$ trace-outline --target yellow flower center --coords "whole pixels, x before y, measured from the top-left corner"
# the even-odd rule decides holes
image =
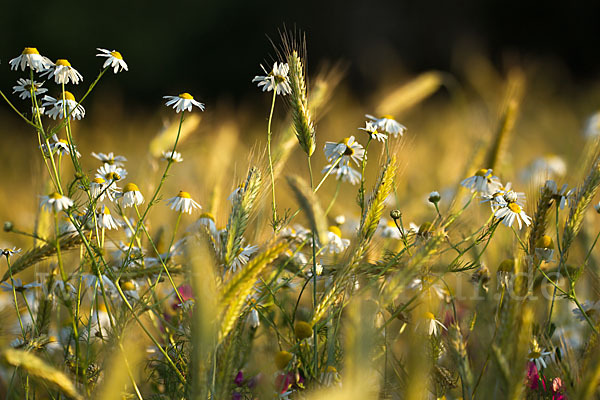
[[[428,311],[429,312],[425,312],[424,317],[427,319],[434,320],[435,318],[434,314]]]
[[[382,118],[393,120],[394,120],[394,117],[390,115],[383,115]]]
[[[105,206],[103,206],[102,211],[103,214],[105,215],[109,215],[111,214],[109,208]]]
[[[139,191],[139,189],[137,185],[133,183],[127,183],[124,187],[123,192],[125,193],[130,192]]]
[[[346,148],[343,154],[347,156],[352,156],[354,153],[354,149],[352,148],[348,145],[350,138],[346,138],[344,139],[343,139],[342,143],[346,145]]]
[[[183,99],[192,100],[193,98],[193,96],[186,92],[185,93],[179,94],[178,98],[179,97]]]
[[[123,58],[120,52],[116,51],[111,51],[110,54],[112,56],[115,58],[120,59],[118,60],[123,60]]]
[[[120,175],[115,172],[110,172],[105,175],[105,177],[106,179],[110,181],[110,180],[114,180],[116,181],[121,179]]]
[[[107,312],[107,309],[105,304],[104,303],[100,303],[98,306],[98,311],[105,312]]]
[[[63,197],[60,193],[56,192],[53,193],[49,195],[49,198],[52,199],[57,200],[62,198]]]
[[[212,220],[214,222],[215,222],[215,218],[214,217],[211,213],[207,212],[203,213],[202,213],[199,218],[204,218]]]
[[[389,227],[396,227],[394,220],[388,220],[386,224]]]
[[[127,291],[131,291],[135,290],[135,284],[131,281],[122,281],[120,284],[120,285],[122,289]]]
[[[67,144],[68,146],[68,142],[64,139],[59,139],[58,142],[63,144]]]
[[[543,236],[539,238],[536,242],[536,248],[550,249],[554,248],[554,246],[553,241],[551,237],[547,235],[543,235]]]
[[[180,191],[177,196],[177,197],[191,199],[191,195],[187,192],[183,191]]]
[[[327,372],[330,373],[337,373],[337,369],[333,366],[328,366],[327,368]]]
[[[65,59],[59,59],[54,63],[58,66],[62,66],[71,67],[71,65],[69,61]]]
[[[529,358],[534,359],[540,358],[541,357],[541,353],[537,351],[531,351],[529,354]]]
[[[31,47],[25,47],[22,53],[24,55],[32,54],[36,54],[39,55],[39,50],[38,52],[37,48]]]
[[[74,96],[71,92],[65,90],[64,95],[65,100],[75,101],[75,97]]]
[[[98,177],[94,179],[93,178],[92,182],[97,184],[101,184],[105,183],[105,180],[102,178]]]
[[[487,171],[489,170],[486,169],[482,169],[478,170],[475,174],[475,176],[480,176],[485,177],[487,175]]]
[[[518,214],[519,213],[522,211],[521,205],[520,207],[517,203],[509,203],[508,208],[512,211]]]
[[[333,233],[339,237],[341,238],[342,234],[340,228],[336,226],[330,226],[329,229],[329,231]]]

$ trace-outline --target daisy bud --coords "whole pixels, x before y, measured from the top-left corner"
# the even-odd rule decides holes
[[[3,226],[3,230],[6,232],[9,232],[13,230],[13,223],[9,221],[5,221]]]
[[[302,340],[311,337],[313,334],[313,330],[310,324],[304,321],[297,321],[294,329],[296,337],[300,340]]]
[[[441,198],[440,194],[436,191],[433,191],[429,194],[428,201],[434,204],[436,204],[439,202]]]
[[[390,212],[390,217],[395,220],[398,219],[400,219],[402,215],[400,210],[395,209]]]

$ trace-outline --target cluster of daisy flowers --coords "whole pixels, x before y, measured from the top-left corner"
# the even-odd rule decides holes
[[[66,59],[58,59],[54,62],[39,53],[36,47],[26,47],[21,55],[8,61],[11,69],[24,71],[29,68],[32,73],[39,74],[39,77],[51,80],[62,88],[57,96],[44,95],[41,104],[35,102],[32,111],[34,115],[46,115],[53,119],[68,117],[72,119],[82,119],[85,115],[85,109],[76,101],[75,97],[71,92],[64,89],[67,84],[77,85],[83,81],[83,75]],[[37,97],[48,92],[48,89],[43,87],[44,81],[40,82],[27,78],[19,78],[13,89],[13,93],[18,95],[21,99],[33,98],[37,100]],[[102,68],[112,67],[115,74],[123,70],[127,71],[128,67],[119,51],[97,48],[100,53],[96,56],[107,58]]]
[[[366,150],[361,144],[357,142],[354,136],[350,136],[345,138],[339,142],[326,142],[324,146],[325,157],[329,163],[322,170],[322,174],[333,174],[339,180],[355,185],[361,182],[362,173],[352,167],[352,163],[364,170],[364,166]],[[357,128],[368,134],[368,141],[374,140],[385,142],[391,135],[395,138],[404,134],[406,128],[389,115],[377,118],[367,114],[366,117],[371,120],[365,122],[365,127]]]
[[[489,202],[495,217],[508,227],[512,227],[515,221],[516,221],[520,230],[523,225],[529,226],[531,223],[531,218],[525,213],[524,208],[525,197],[524,193],[512,191],[511,182],[504,186],[496,176],[494,176],[491,169],[480,169],[472,176],[462,181],[461,185],[469,189],[473,192],[478,192],[481,196],[484,202]]]

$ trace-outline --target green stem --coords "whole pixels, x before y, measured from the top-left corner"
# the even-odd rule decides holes
[[[313,286],[312,298],[313,312],[315,312],[317,308],[317,284],[316,261],[316,242],[314,229],[313,228],[312,237],[312,264]],[[313,360],[314,376],[317,377],[318,375],[318,344],[317,323],[315,323],[313,327],[313,338],[314,356]],[[313,177],[311,164],[311,160],[310,156],[307,157],[308,163],[308,167],[310,176],[310,180],[311,190],[313,190]]]
[[[329,213],[338,196],[341,185],[341,180],[338,180],[336,186],[336,190],[326,210],[324,215],[327,216]]]
[[[268,121],[267,134],[267,140],[268,154],[270,173],[271,177],[272,199],[272,210],[273,228],[276,233],[277,230],[278,221],[277,223],[276,199],[274,181],[274,176],[272,156],[271,149],[271,138],[272,134],[271,127],[277,91],[275,86],[273,91],[273,95],[269,117]]]

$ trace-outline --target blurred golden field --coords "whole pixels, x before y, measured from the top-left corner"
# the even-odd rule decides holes
[[[431,226],[411,234],[409,242],[382,237],[380,226],[356,261],[357,232],[364,232],[356,185],[337,183],[332,174],[315,195],[323,210],[335,198],[324,224],[337,226],[351,245],[343,253],[318,257],[324,272],[314,294],[308,265],[289,263],[292,246],[271,228],[271,191],[266,141],[271,92],[251,96],[234,106],[226,100],[206,105],[206,111],[186,113],[177,147],[184,161],[173,165],[145,224],[159,252],[171,254],[169,243],[189,236],[185,249],[162,264],[173,269],[174,286],[163,277],[159,285],[144,293],[140,284],[141,299],[131,300],[136,319],[122,302],[109,303],[117,322],[99,342],[81,344],[81,354],[71,340],[57,339],[62,348],[57,353],[31,343],[43,336],[36,330],[17,347],[13,343],[23,332],[8,327],[17,324],[11,291],[2,294],[4,329],[0,329],[0,348],[26,350],[64,374],[57,378],[4,351],[0,386],[8,398],[56,398],[60,396],[94,398],[286,398],[273,382],[281,371],[296,375],[287,395],[291,399],[552,398],[597,398],[600,375],[597,340],[598,316],[590,312],[591,327],[573,317],[574,300],[557,296],[550,325],[547,321],[552,287],[534,267],[535,284],[520,299],[505,298],[496,276],[501,262],[509,258],[526,270],[535,249],[521,247],[517,236],[526,244],[533,233],[529,227],[513,231],[491,216],[488,204],[475,197],[462,213],[471,193],[459,183],[481,168],[492,168],[499,180],[527,196],[524,211],[533,218],[546,178],[573,188],[586,188],[585,178],[598,167],[598,127],[589,127],[589,118],[600,111],[600,82],[573,83],[561,68],[535,60],[507,62],[501,69],[479,53],[458,54],[454,71],[389,71],[367,96],[357,94],[345,81],[342,66],[307,71],[308,101],[315,124],[316,149],[311,160],[316,185],[327,162],[323,149],[326,141],[338,143],[352,134],[364,147],[368,135],[362,130],[366,114],[390,115],[408,128],[402,137],[388,137],[389,152],[397,164],[392,194],[375,215],[391,222],[390,211],[400,209],[403,225]],[[179,128],[179,115],[156,99],[156,109],[128,109],[128,105],[106,92],[92,93],[83,104],[89,110],[84,119],[70,123],[83,172],[92,179],[101,162],[89,156],[93,151],[126,156],[127,182],[135,182],[147,199],[157,188],[165,167],[160,152],[171,150]],[[11,222],[15,231],[34,232],[56,243],[52,213],[41,211],[40,197],[54,191],[42,158],[37,133],[5,105],[0,112],[4,144],[0,149],[0,163],[3,173],[0,220]],[[244,237],[246,244],[259,246],[254,261],[265,255],[259,272],[223,272],[209,245],[192,233],[200,212],[179,215],[164,204],[182,189],[214,216],[217,229],[230,228],[232,204],[227,198],[246,178],[252,166],[263,176]],[[278,96],[273,119],[273,151],[278,214],[295,215],[279,229],[299,224],[311,230],[311,213],[285,178],[298,175],[308,182],[307,157],[298,144],[289,105]],[[595,185],[565,262],[555,255],[544,271],[581,270],[573,289],[580,303],[599,301],[599,261],[595,240],[600,228]],[[83,272],[97,274],[103,261],[125,236],[109,231],[98,255],[87,254],[83,244],[65,251],[65,267],[74,283]],[[392,162],[385,144],[371,142],[365,172],[365,189],[377,192],[382,166]],[[96,298],[82,300],[78,323],[67,311],[73,301],[58,301],[49,330],[89,323]],[[561,211],[556,223],[553,207],[546,217],[544,233],[560,244],[575,211]],[[534,389],[527,364],[535,357],[532,342],[555,354]],[[16,275],[28,283],[53,270],[60,261],[53,254]],[[179,384],[169,365],[147,349],[157,345],[139,325],[147,328],[174,359],[186,383]],[[41,243],[23,235],[5,231],[0,234],[0,248],[21,247],[24,252]],[[168,307],[176,299],[174,288],[186,283],[194,287],[194,311]],[[429,311],[445,326],[438,336],[424,333],[422,316]],[[301,337],[285,314],[310,323],[308,335]],[[260,300],[260,326],[249,329],[246,319]],[[541,157],[564,166],[551,174],[538,166]],[[561,390],[541,389],[541,381],[561,377]],[[459,251],[452,243],[469,244],[489,230],[494,236]],[[285,350],[294,355],[291,363],[276,364],[276,353]],[[316,329],[320,364],[314,367],[312,329]],[[67,156],[61,174],[70,182],[75,171]],[[311,298],[316,293],[327,309],[320,319]],[[427,199],[432,190],[440,192],[439,212]],[[442,282],[446,296],[432,296],[433,286]],[[139,234],[149,257],[155,255],[146,236]],[[82,371],[92,365],[99,370],[92,379]],[[261,378],[256,389],[248,383],[259,374]],[[13,82],[5,82],[1,90],[7,95]],[[331,286],[337,301],[325,298]],[[487,269],[489,282],[476,277]],[[421,294],[411,284],[420,278]],[[243,370],[243,384],[233,380]],[[259,300],[247,301],[246,296],[264,296]],[[242,72],[250,79],[258,70]],[[181,324],[167,328],[166,321]],[[8,271],[3,259],[1,273]],[[81,365],[73,370],[72,360]]]

